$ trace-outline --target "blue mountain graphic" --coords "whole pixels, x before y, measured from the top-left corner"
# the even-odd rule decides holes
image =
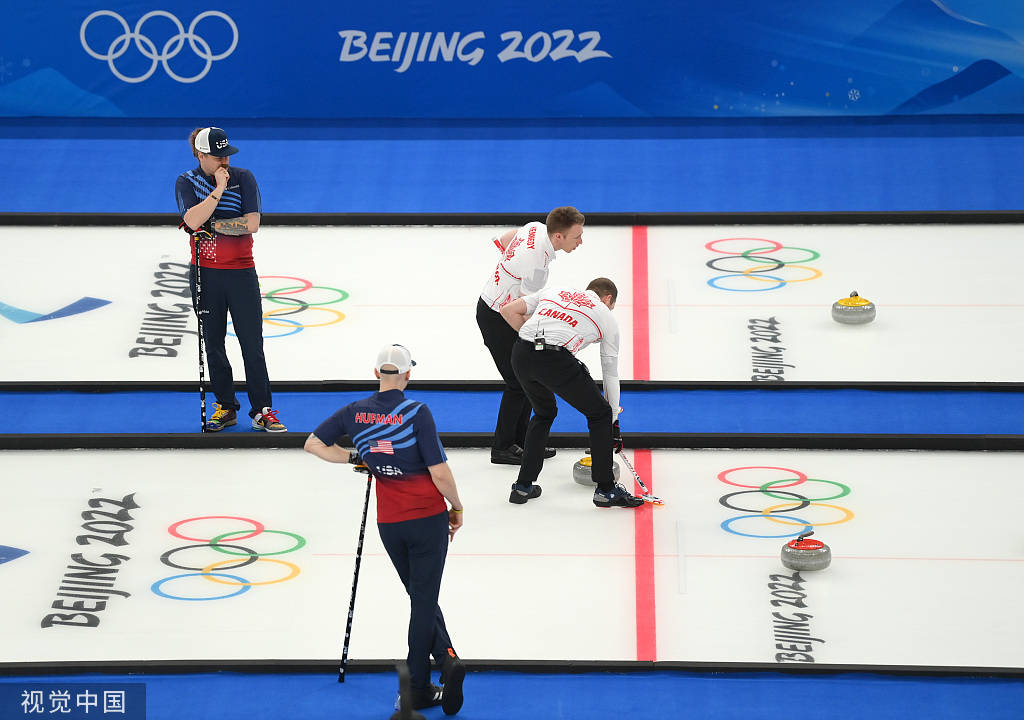
[[[961,72],[922,91],[894,109],[893,114],[909,114],[926,112],[958,101],[976,93],[1010,74],[1009,70],[991,60],[983,60],[974,63]]]
[[[0,87],[0,116],[62,116],[85,117],[123,117],[124,113],[107,99],[89,92],[79,87],[54,68],[43,68]]]
[[[887,78],[887,88],[878,92],[877,102],[891,102],[893,114],[914,114],[952,105],[998,82],[1020,67],[1024,48],[1014,37],[1000,29],[980,24],[942,9],[932,0],[904,0],[845,46],[855,70],[878,74]],[[944,79],[923,86],[920,82],[929,76]],[[1007,98],[1012,106],[1020,100]]]
[[[24,555],[28,554],[28,551],[4,545],[0,545],[0,564],[2,564],[16,559]]]

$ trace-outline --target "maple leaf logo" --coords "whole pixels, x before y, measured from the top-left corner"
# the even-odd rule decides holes
[[[577,292],[561,291],[558,296],[567,303],[581,307],[592,308],[595,306],[592,300],[583,292]]]

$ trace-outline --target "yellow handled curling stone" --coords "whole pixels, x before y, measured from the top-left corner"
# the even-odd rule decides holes
[[[864,324],[872,322],[876,316],[876,309],[874,303],[860,296],[855,290],[848,298],[841,298],[832,305],[832,319],[842,324]]]
[[[592,472],[592,460],[589,455],[582,458],[574,464],[573,471],[573,480],[577,483],[583,485],[593,485]],[[614,478],[616,482],[619,480],[620,469],[618,463],[613,460],[612,469]]]

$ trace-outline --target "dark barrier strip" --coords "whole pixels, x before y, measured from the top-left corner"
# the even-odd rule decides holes
[[[1024,668],[1004,667],[843,664],[784,664],[772,663],[656,661],[501,660],[483,659],[466,662],[470,671],[499,671],[544,674],[581,673],[635,673],[665,671],[724,673],[766,672],[799,675],[813,674],[868,673],[939,677],[987,677],[1024,678]],[[110,674],[159,674],[229,672],[256,673],[329,673],[337,670],[337,659],[251,660],[226,659],[200,660],[28,662],[0,663],[0,672],[9,676],[47,674],[101,673]],[[351,660],[350,671],[368,673],[393,673],[397,660]]]
[[[1024,452],[1024,435],[915,434],[911,435],[883,434],[832,434],[818,433],[794,434],[737,433],[623,433],[626,448],[743,449],[913,450],[1000,451]],[[124,434],[0,434],[0,450],[113,449],[138,449],[301,448],[308,434],[304,432],[280,433],[234,433],[212,434],[188,433]],[[439,433],[445,448],[490,448],[491,435],[487,433]],[[587,448],[587,434],[555,433],[550,436],[549,445],[560,448]]]
[[[1024,222],[1024,211],[966,211],[813,212],[650,212],[646,213],[624,212],[587,213],[588,226],[746,225],[899,224],[996,224]],[[522,225],[545,215],[548,209],[537,208],[534,212],[502,213],[272,213],[261,216],[261,226],[355,226],[378,225],[398,226],[419,225]],[[51,226],[121,226],[128,225],[177,227],[180,217],[169,213],[50,213],[0,212],[0,225]]]

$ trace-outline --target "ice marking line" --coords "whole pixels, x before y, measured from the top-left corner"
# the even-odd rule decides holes
[[[686,558],[688,557],[684,550],[685,546],[685,529],[681,521],[676,521],[676,527],[677,549],[677,569],[678,579],[677,592],[682,595],[687,593],[687,575]]]
[[[675,288],[675,284],[672,280],[666,281],[666,294],[668,302],[663,306],[651,303],[650,307],[668,307],[668,326],[670,334],[678,334],[677,323],[677,307],[679,307],[675,299],[676,295]]]
[[[792,308],[821,308],[824,304],[818,303],[773,303],[769,305],[765,303],[760,304],[746,303],[653,303],[649,307],[660,308],[747,308],[761,309],[781,307]],[[885,303],[885,307],[890,308],[1023,308],[1024,304],[1012,303],[1000,303],[978,304],[965,303],[961,304],[947,303],[918,304],[900,303]]]
[[[501,559],[505,558],[552,559],[568,558],[587,559],[610,558],[634,558],[636,553],[469,553],[449,552],[447,557],[476,557]],[[1024,563],[1024,558],[975,558],[890,556],[856,556],[832,555],[834,559],[863,560],[918,561],[927,562],[975,562]],[[779,554],[714,554],[686,553],[684,557],[678,552],[671,553],[656,553],[651,556],[655,559],[668,559],[682,557],[694,559],[756,559],[777,558]],[[313,553],[312,557],[326,557],[349,558],[354,557],[354,552],[346,553]],[[387,557],[386,553],[364,553],[364,557]]]
[[[649,333],[649,298],[648,275],[648,243],[646,226],[634,226],[632,233],[632,246],[633,344],[634,349],[633,366],[633,377],[637,380],[650,380]]]
[[[833,559],[879,561],[911,561],[934,562],[996,562],[1019,563],[1024,562],[1024,558],[966,558],[944,557],[880,556],[849,556],[833,554]],[[749,555],[735,554],[731,555],[713,554],[688,554],[687,558],[718,559],[756,559],[777,558],[778,554],[770,555]]]
[[[657,661],[657,634],[655,596],[653,506],[645,505],[634,510],[636,629],[636,649],[638,661]],[[647,226],[634,226],[632,231],[633,361],[633,377],[637,380],[650,380],[649,288],[648,239]],[[639,449],[634,452],[634,461],[637,471],[646,481],[650,492],[654,491],[651,475],[651,450]],[[634,492],[640,493],[639,486],[634,482]]]
[[[657,632],[655,594],[654,545],[653,530],[654,506],[647,504],[632,511],[634,515],[636,597],[637,661],[657,661]],[[638,475],[647,479],[648,490],[654,491],[651,469],[651,449],[636,449],[634,453],[634,462]],[[635,482],[634,492],[639,494],[641,490]]]
[[[529,553],[525,552],[519,553],[480,553],[454,552],[449,550],[447,557],[465,557],[501,559],[506,558],[526,558],[531,559],[544,558],[559,559],[566,558],[589,559],[624,558],[635,558],[635,552],[621,553],[551,553],[547,552]],[[351,558],[356,554],[348,551],[347,553],[313,553],[312,557],[326,557]],[[665,558],[676,558],[678,553],[660,553],[651,555],[654,559]],[[364,557],[387,557],[386,553],[364,553]]]

